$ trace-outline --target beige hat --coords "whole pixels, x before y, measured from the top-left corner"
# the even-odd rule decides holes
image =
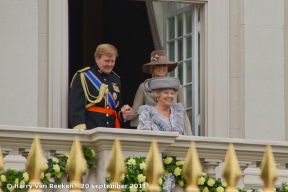
[[[170,61],[167,59],[165,50],[156,50],[151,53],[151,62],[149,63],[144,64],[142,67],[143,72],[148,73],[149,73],[150,75],[149,66],[154,65],[163,64],[167,64],[168,66],[168,72],[169,72],[173,71],[176,67],[177,66],[177,62],[174,62]]]
[[[180,82],[178,78],[174,77],[156,77],[158,78],[153,78],[147,79],[144,83],[144,87],[147,92],[151,92],[153,90],[159,89],[170,88],[175,90],[178,91],[180,84]]]

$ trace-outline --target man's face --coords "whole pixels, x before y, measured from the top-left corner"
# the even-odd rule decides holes
[[[109,57],[105,55],[101,56],[100,58],[96,57],[96,59],[95,59],[98,65],[98,66],[103,73],[108,74],[112,71],[115,64],[116,58],[116,56],[115,55],[111,57]]]

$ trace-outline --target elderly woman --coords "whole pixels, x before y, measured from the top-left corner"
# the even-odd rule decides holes
[[[184,126],[183,119],[184,119],[183,115],[184,109],[181,103],[173,103],[175,97],[175,93],[179,89],[180,83],[179,79],[172,77],[161,77],[157,78],[153,78],[149,79],[144,82],[144,87],[147,92],[151,92],[150,96],[156,103],[155,107],[148,105],[144,105],[139,108],[139,123],[137,129],[142,130],[167,131],[173,132],[177,132],[182,135],[184,134]]]
[[[142,68],[143,72],[152,74],[152,76],[156,78],[161,77],[166,77],[168,73],[169,72],[173,71],[176,67],[177,66],[177,62],[169,61],[166,56],[166,52],[163,50],[156,50],[151,53],[151,62],[143,65]],[[140,106],[145,105],[150,105],[154,106],[158,103],[150,96],[150,93],[146,91],[144,87],[144,83],[142,83],[139,87],[134,98],[134,101],[132,109],[133,113],[132,114],[132,118],[130,122],[130,126],[137,127],[138,125],[138,118],[139,114],[138,110]],[[174,94],[174,100],[172,101],[180,103],[184,106],[184,100],[182,87],[179,82],[179,87],[176,89],[179,91]],[[192,135],[190,122],[186,112],[184,109],[184,131],[185,135]]]
[[[144,87],[147,92],[151,92],[151,98],[157,103],[155,107],[147,105],[144,105],[139,108],[139,124],[137,129],[142,130],[165,131],[173,132],[177,132],[182,135],[184,132],[184,125],[183,121],[184,119],[183,115],[184,109],[181,103],[173,103],[175,95],[180,86],[180,80],[174,77],[160,77],[158,78],[153,78],[149,79],[144,82]],[[173,174],[169,173],[164,184],[163,183],[164,189],[168,192],[172,192],[175,185],[175,178]]]

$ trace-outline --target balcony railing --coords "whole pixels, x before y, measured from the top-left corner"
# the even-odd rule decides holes
[[[39,137],[45,158],[49,158],[56,155],[62,155],[70,152],[72,144],[77,135],[82,144],[94,149],[97,155],[97,171],[89,174],[82,181],[93,184],[105,184],[106,168],[112,146],[115,139],[120,139],[124,158],[136,156],[147,156],[152,141],[157,140],[160,155],[176,156],[180,160],[184,160],[187,154],[191,141],[195,142],[199,158],[201,162],[203,169],[207,174],[221,178],[222,168],[226,153],[229,143],[233,143],[238,160],[243,173],[241,178],[238,182],[238,186],[249,188],[264,188],[263,183],[259,176],[260,172],[259,166],[267,145],[271,145],[272,149],[277,165],[279,177],[276,182],[276,186],[280,187],[281,183],[288,181],[288,172],[286,168],[288,157],[288,142],[276,141],[250,140],[231,138],[206,137],[188,136],[182,136],[175,132],[142,131],[126,129],[98,128],[91,130],[81,130],[49,128],[33,127],[5,126],[0,126],[0,144],[4,158],[4,169],[11,167],[19,170],[25,168],[26,158],[36,133]],[[53,189],[53,191],[66,191],[63,189]],[[84,191],[93,191],[90,189],[84,189]]]

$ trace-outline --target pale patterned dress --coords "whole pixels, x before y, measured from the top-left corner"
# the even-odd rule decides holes
[[[183,120],[184,116],[183,115],[184,109],[181,103],[173,103],[170,108],[171,109],[171,113],[170,118],[163,117],[155,108],[155,107],[147,105],[144,105],[139,108],[139,123],[137,127],[138,130],[145,130],[162,131],[177,132],[182,135],[184,134],[184,125]]]
[[[177,132],[182,135],[184,134],[184,130],[183,115],[184,109],[181,103],[173,103],[170,108],[171,109],[171,113],[170,118],[163,117],[153,106],[144,105],[139,108],[139,124],[137,128],[139,130],[145,130],[162,131]],[[168,192],[172,192],[175,186],[175,178],[173,174],[169,172],[168,176],[165,177],[165,181],[163,185],[164,189]]]

